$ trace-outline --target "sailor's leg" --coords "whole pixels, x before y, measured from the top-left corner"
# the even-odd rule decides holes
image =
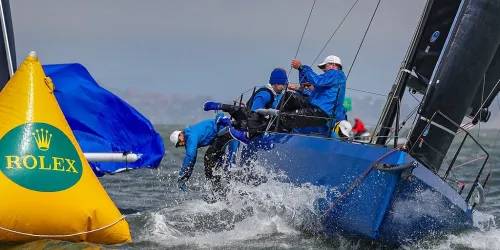
[[[218,162],[222,160],[223,152],[223,148],[225,144],[230,138],[229,134],[225,134],[215,138],[208,148],[204,156],[205,175],[207,179],[212,179],[213,177],[213,171],[217,166]]]
[[[220,109],[224,112],[227,112],[231,117],[237,121],[248,120],[249,116],[251,116],[254,112],[249,109],[248,108],[234,105],[222,104],[222,108]]]
[[[284,112],[279,116],[280,120],[280,128],[284,129],[290,132],[294,128],[300,128],[321,126],[325,124],[328,120],[327,121],[328,116],[320,109],[315,107],[307,107],[309,108],[299,109],[294,111],[288,112]]]
[[[205,174],[207,180],[209,179],[213,179],[213,171],[215,167],[216,167],[218,162],[217,153],[217,147],[216,145],[217,137],[214,142],[209,146],[204,156],[204,160]]]
[[[228,133],[225,134],[217,137],[207,150],[204,157],[205,175],[207,179],[212,179],[213,177],[213,172],[218,165],[219,162],[222,162],[224,153],[224,147],[229,140],[231,139],[231,135]]]
[[[294,93],[294,92],[287,91],[284,96],[280,99],[280,104],[275,109],[279,109],[281,104],[282,106],[283,104],[282,111],[284,112],[288,111],[292,111],[309,107],[308,100],[307,98],[302,95]]]

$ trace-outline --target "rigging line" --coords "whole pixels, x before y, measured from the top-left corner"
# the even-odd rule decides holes
[[[476,118],[480,113],[481,109],[485,106],[486,102],[485,100],[481,105],[477,112],[474,115],[472,119]],[[490,93],[489,93],[487,98],[485,99],[489,99],[490,97],[493,93],[493,92],[496,88],[500,82],[500,79],[499,79]],[[472,122],[473,121],[469,122],[463,125],[464,126],[466,126],[472,123]],[[500,105],[499,108],[500,110]]]
[[[394,136],[394,140],[396,144],[394,145],[397,145],[397,141],[398,143],[400,137],[399,132],[400,129],[399,128],[400,124],[395,124],[395,128],[393,132],[391,131]],[[397,98],[397,107],[396,105],[397,111],[396,116],[401,116],[400,115],[401,111],[400,107],[401,103],[401,99],[399,98]],[[385,144],[386,145],[388,145],[389,141],[388,139]],[[396,131],[398,131],[398,135],[396,138]],[[399,119],[398,117],[396,118]],[[391,129],[392,131],[392,128]]]
[[[493,149],[495,149],[499,138],[500,136],[500,129],[497,134],[497,136],[494,143]],[[496,100],[497,98],[497,103],[500,111],[500,101],[498,96],[497,94]]]
[[[359,52],[361,48],[368,31],[370,27],[377,10],[381,1],[382,0],[379,0],[376,7],[374,12],[372,16],[368,26],[365,32],[362,40],[360,46],[359,46],[353,61],[349,69],[348,74],[347,73],[346,79],[348,79],[350,73],[355,62]]]
[[[302,42],[307,29],[308,24],[314,8],[316,0],[314,0],[313,4],[312,6],[305,26],[300,40],[294,58],[298,57],[297,56]],[[288,78],[291,72],[292,68],[290,65],[290,69],[288,73]]]
[[[318,54],[317,56],[311,64],[312,65],[314,64],[324,50],[327,46],[336,33],[352,10],[359,0],[356,0],[342,20],[337,27],[324,46]],[[287,105],[285,104],[289,101],[290,97],[286,99],[283,105]],[[298,48],[295,56],[295,58],[298,54]],[[291,67],[288,75],[288,77],[291,72]],[[288,84],[285,90],[285,92],[288,88]],[[314,4],[316,0],[315,0],[313,4],[313,8],[314,8]],[[378,95],[384,96],[386,95],[379,94]],[[305,31],[305,29],[304,28],[304,32],[302,36],[304,35]],[[372,93],[372,94],[376,94],[377,95],[376,93]],[[311,8],[311,12],[312,14],[312,10]],[[309,17],[308,20],[309,22]],[[307,23],[306,26],[307,28]],[[302,37],[301,40],[302,42]],[[299,46],[300,48],[300,43]]]
[[[416,98],[414,94],[410,91],[409,90],[409,94],[419,103],[419,105],[423,102],[420,100],[417,99],[419,98]]]
[[[327,41],[324,46],[318,54],[317,56],[311,64],[312,65],[314,64],[324,50],[327,46],[336,33],[343,23],[354,7],[359,0],[356,0],[354,4],[351,7],[347,13],[339,24],[331,36]]]
[[[251,90],[252,90],[256,87],[258,86],[254,86],[245,91],[240,94],[241,95],[236,98],[238,98],[242,95],[243,95],[250,91]]]
[[[488,95],[486,99],[490,99],[489,98],[500,82],[500,79],[499,79],[492,90]],[[484,101],[482,101],[480,108],[473,117],[475,117],[479,114],[480,114],[481,107],[482,109],[486,103],[486,101],[482,102]],[[484,91],[484,85],[483,87],[483,93]]]
[[[307,29],[308,24],[314,8],[316,0],[314,0],[313,4],[310,11],[309,15],[300,40],[297,48],[296,53],[294,58],[296,58],[298,54],[303,38]],[[282,109],[286,104],[289,100],[291,96],[287,98],[283,104],[281,101],[280,101],[278,105],[279,106],[280,114],[281,114]],[[279,116],[278,116],[275,128],[276,132],[279,127],[279,121],[280,123]],[[287,75],[287,79],[288,79],[292,70],[292,66],[291,65]],[[288,84],[287,84],[284,90],[284,92],[285,94],[288,90]]]
[[[486,101],[482,101],[481,105],[477,112],[474,115],[472,119],[474,120],[478,115],[479,114],[480,116],[480,112],[485,105],[486,103]],[[500,78],[495,85],[490,93],[489,93],[487,98],[485,99],[489,99],[493,92],[496,88],[500,82]],[[469,125],[472,124],[472,121],[471,121],[467,123],[462,125],[461,127],[464,127]],[[472,127],[475,126],[474,124]],[[499,108],[500,110],[500,105]],[[497,100],[498,102],[498,99]],[[460,131],[459,132],[460,134]]]
[[[373,92],[366,91],[353,88],[346,87],[346,89],[354,90],[355,91],[362,92],[375,95],[387,97],[387,95],[377,93]]]
[[[346,19],[356,4],[359,0],[356,0],[342,20],[337,27],[324,46],[318,54],[317,56],[311,64],[312,65],[314,64],[324,50],[327,46],[338,30]],[[286,99],[283,105],[285,105],[288,101],[290,98],[290,97]],[[295,58],[298,54],[298,48],[295,56]],[[289,71],[288,76],[291,72],[291,68],[290,67],[290,73]],[[288,88],[288,84],[285,90],[285,92]],[[316,0],[315,0],[313,4],[313,8],[314,8],[314,4]],[[311,8],[311,12],[312,14],[312,10]],[[308,20],[309,22],[309,17]],[[307,23],[306,26],[307,28]],[[305,34],[305,29],[304,32]],[[302,42],[302,37],[301,40]],[[300,48],[300,43],[299,46]],[[374,94],[376,93],[371,93]],[[382,94],[377,94],[380,95]]]
[[[490,177],[486,177],[488,178],[487,181],[488,181],[491,179],[492,165],[493,158],[490,158],[489,161],[488,165],[489,167],[489,171]],[[477,207],[479,208],[483,203],[484,203],[490,192],[491,185],[488,185],[487,195],[486,193],[485,198]],[[493,146],[492,149],[495,149],[499,138],[500,136],[500,129],[498,132]],[[499,109],[500,111],[500,101],[497,94],[496,98]],[[499,81],[500,83],[500,78]],[[498,85],[498,82],[497,83]]]
[[[478,140],[480,140],[481,124],[482,112],[480,112],[482,109],[482,104],[479,108],[479,113],[478,130],[478,136],[477,134]],[[483,77],[482,91],[481,98],[481,103],[485,102],[484,101],[484,96],[485,80],[486,74],[484,74]],[[479,146],[478,148],[477,146],[476,151],[476,159],[478,156]]]
[[[454,169],[455,169],[468,164],[479,160],[482,159],[487,158],[487,156],[482,156],[484,157],[479,157],[474,159],[458,165],[456,166],[451,167]]]
[[[399,124],[396,125],[399,126],[399,131],[401,131],[404,127],[406,124],[406,123],[413,115],[418,109],[420,107],[420,103],[419,105],[417,105],[403,121]],[[388,128],[392,129],[392,127],[386,127],[382,126],[379,128]],[[395,132],[391,131],[388,137],[389,137]],[[382,136],[376,136],[379,137],[384,137]]]

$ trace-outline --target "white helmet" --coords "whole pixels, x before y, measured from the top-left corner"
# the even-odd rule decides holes
[[[336,123],[334,128],[334,132],[341,137],[352,137],[353,132],[352,131],[352,125],[347,120],[343,120]]]
[[[176,146],[178,142],[179,134],[183,131],[174,131],[170,136],[170,140],[174,145],[175,146]]]

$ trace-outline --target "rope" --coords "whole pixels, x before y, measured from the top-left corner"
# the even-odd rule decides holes
[[[119,218],[119,219],[108,225],[104,226],[103,227],[88,231],[76,233],[64,235],[42,235],[27,233],[13,230],[2,227],[0,227],[2,230],[22,235],[38,237],[42,237],[49,238],[49,237],[54,238],[58,238],[75,236],[85,234],[91,233],[105,229],[110,227],[116,224],[125,218],[123,215]]]
[[[480,112],[483,108],[484,102],[484,90],[485,86],[486,74],[484,74],[483,77],[482,91],[481,96],[481,101],[482,105],[479,107],[478,111],[479,115],[478,126],[478,131],[477,135],[479,141],[480,140],[481,124],[482,113]],[[479,147],[477,147],[476,150],[476,157],[478,157],[479,149]],[[494,90],[493,88],[492,91]]]
[[[300,40],[294,58],[296,58],[298,54],[301,44],[307,28],[309,21],[315,5],[316,0],[314,0],[313,4],[312,6],[305,26]],[[290,69],[288,73],[288,79],[291,72],[292,68],[290,65]]]
[[[352,10],[356,4],[359,0],[356,0],[355,2],[339,24],[333,33],[327,41],[324,46],[318,54],[317,56],[311,64],[312,65],[313,65],[327,46],[336,33]],[[298,47],[295,55],[295,59],[297,57],[301,42],[304,35],[313,9],[315,4],[316,0],[315,0],[312,7],[305,27]],[[282,107],[286,105],[290,98],[289,96],[284,102],[282,105],[280,101],[280,106],[279,110],[281,111]],[[279,118],[276,122],[276,129],[280,128],[279,127]],[[290,70],[288,73],[288,78],[289,76],[292,68],[290,66]],[[287,84],[285,91],[285,93],[288,89],[288,86]],[[384,95],[380,94],[372,93],[373,94],[380,95]],[[359,91],[364,92],[366,91],[356,90]],[[333,117],[330,119],[333,120]],[[355,90],[357,89],[352,89]]]
[[[341,196],[337,198],[335,202],[331,204],[327,210],[324,213],[321,218],[322,222],[326,218],[333,208],[338,204],[340,200],[353,190],[368,174],[375,167],[377,163],[393,153],[397,151],[403,147],[397,147],[386,153],[373,162],[365,171],[365,172],[360,175],[353,183]]]
[[[487,158],[487,156],[483,156],[485,157],[479,157],[477,158],[466,162],[458,165],[457,166],[453,166],[453,169],[455,169],[470,163],[477,161],[481,159]]]
[[[386,97],[388,96],[385,94],[383,94],[372,92],[361,90],[348,87],[345,88],[356,91],[370,94],[375,95]]]
[[[300,40],[294,58],[296,58],[298,54],[301,44],[307,28],[309,21],[315,5],[316,0],[314,0],[313,4],[310,11],[309,15]],[[284,103],[280,101],[279,104],[280,116],[283,106],[285,106],[288,101],[290,98],[289,96],[285,101]],[[275,132],[276,131],[280,128],[279,127],[280,119],[278,118],[276,122]],[[292,66],[291,65],[287,75],[287,78],[289,78],[292,68]],[[284,92],[285,94],[288,90],[288,84],[287,84],[284,90]]]
[[[488,188],[483,201],[478,205],[476,209],[479,209],[481,206],[486,200],[489,195],[491,185],[488,185]],[[487,180],[484,181],[490,181],[492,177],[491,178],[492,172],[492,161],[494,160],[490,160],[488,164],[489,168],[489,176]],[[500,130],[497,134],[494,144],[492,149],[495,149],[497,145],[497,143],[500,137]],[[499,110],[500,110],[500,101],[497,94],[497,97],[496,97]],[[497,81],[497,85],[500,81],[500,78],[498,83]],[[491,157],[490,159],[492,159]]]
[[[324,50],[327,46],[331,40],[343,23],[354,7],[359,0],[356,0],[354,4],[352,5],[350,9],[339,24],[331,36],[327,41],[324,46],[318,54],[317,56],[311,64],[312,65],[314,64]]]
[[[361,48],[368,31],[370,27],[377,10],[379,6],[381,0],[379,0],[376,7],[374,12],[372,16],[368,26],[365,32],[361,42],[360,46],[359,46],[355,56],[353,62],[350,67],[348,73],[346,77],[347,80],[349,76],[349,75],[356,60],[359,52]]]

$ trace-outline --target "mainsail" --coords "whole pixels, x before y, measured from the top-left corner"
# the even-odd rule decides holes
[[[461,2],[460,0],[429,0],[424,9],[423,14],[405,58],[398,76],[388,99],[379,123],[379,131],[374,133],[378,135],[376,143],[383,145],[386,143],[396,116],[399,111],[399,104],[407,87],[422,94],[426,92],[432,73],[440,55],[453,22]]]
[[[494,57],[487,71],[484,75],[480,85],[473,100],[467,116],[472,119],[474,123],[479,121],[482,122],[487,122],[491,114],[491,113],[488,109],[494,99],[497,95],[500,89],[500,81],[499,83],[500,75],[500,47],[498,47]]]
[[[458,129],[456,124],[460,124],[469,111],[475,95],[484,81],[484,77],[496,52],[500,42],[500,30],[497,25],[500,21],[500,1],[482,0],[464,0],[461,4],[441,54],[429,82],[429,86],[419,112],[419,116],[409,138],[410,154],[433,170],[438,171]]]
[[[131,106],[117,96],[98,85],[85,67],[79,63],[66,64],[44,65],[43,68],[47,76],[51,78],[55,86],[55,96],[80,146],[85,153],[100,152],[106,153],[115,152],[131,152],[143,155],[135,162],[91,162],[91,166],[98,177],[107,173],[115,173],[125,170],[145,167],[152,168],[158,167],[164,155],[165,150],[162,138],[152,125],[150,121]]]

